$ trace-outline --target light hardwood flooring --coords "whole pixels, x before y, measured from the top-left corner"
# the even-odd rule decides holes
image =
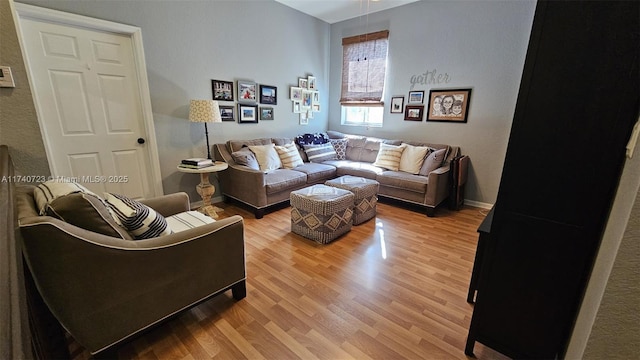
[[[461,211],[438,209],[436,217],[430,218],[422,213],[393,204],[378,203],[378,217],[352,229],[348,234],[327,245],[320,245],[290,232],[290,207],[266,214],[263,219],[256,220],[250,212],[232,205],[217,204],[225,209],[223,216],[238,214],[245,218],[245,235],[247,278],[247,298],[237,302],[231,297],[230,291],[207,301],[121,346],[116,353],[119,359],[379,359],[465,359],[464,348],[473,307],[466,299],[477,242],[477,229],[487,210],[465,206]],[[502,355],[477,343],[474,352],[479,359],[505,359]],[[71,339],[70,348],[74,359],[88,359],[88,353]]]

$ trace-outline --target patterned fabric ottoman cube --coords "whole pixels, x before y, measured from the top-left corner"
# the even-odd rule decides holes
[[[326,244],[332,241],[351,230],[354,201],[354,194],[349,191],[323,185],[312,185],[306,188],[291,192],[290,196],[291,212],[291,231],[306,238],[310,239],[322,244]]]
[[[379,188],[379,184],[377,181],[360,177],[346,175],[325,182],[325,185],[343,189],[351,192],[355,194],[354,205],[354,212],[353,225],[358,225],[376,216],[377,195]]]

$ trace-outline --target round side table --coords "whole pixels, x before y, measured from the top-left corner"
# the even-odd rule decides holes
[[[224,210],[211,204],[211,198],[215,192],[215,187],[209,182],[209,174],[224,170],[228,168],[228,163],[215,161],[215,165],[197,169],[187,168],[177,166],[178,171],[185,173],[189,173],[200,174],[201,182],[196,187],[197,193],[202,197],[202,206],[197,210],[215,219],[218,218],[217,212]]]

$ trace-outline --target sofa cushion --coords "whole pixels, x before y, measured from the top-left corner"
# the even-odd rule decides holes
[[[171,234],[172,232],[163,216],[144,204],[120,194],[104,193],[105,199],[125,229],[136,239],[148,239]]]
[[[310,162],[314,162],[319,163],[328,160],[336,159],[337,157],[335,150],[330,142],[325,144],[315,145],[303,145],[306,154]]]
[[[277,146],[283,146],[290,143],[295,142],[295,138],[290,138],[284,137],[286,138],[273,138],[271,139],[273,144],[274,143]]]
[[[438,168],[442,165],[444,159],[447,151],[446,147],[445,149],[441,149],[433,151],[428,155],[423,164],[420,170],[419,175],[427,176],[432,171]]]
[[[425,147],[415,146],[404,143],[405,147],[400,160],[399,170],[413,174],[418,174],[425,159],[430,150],[430,147]]]
[[[133,239],[120,225],[116,220],[104,200],[81,185],[74,182],[67,182],[47,181],[34,188],[33,195],[40,215],[46,215],[54,217],[86,230],[117,238],[128,239]]]
[[[257,145],[265,145],[272,144],[271,138],[259,138],[261,139],[245,140],[230,140],[227,142],[229,150],[232,153],[241,149],[245,147]]]
[[[215,220],[208,216],[204,214],[197,211],[187,211],[173,215],[166,218],[167,223],[170,229],[175,233],[195,228],[204,225],[215,222]]]
[[[380,149],[373,165],[394,171],[398,171],[402,154],[405,148],[404,146],[399,146],[389,145],[381,143],[380,145]]]
[[[336,177],[336,168],[337,167],[322,163],[305,163],[295,168],[295,170],[305,173],[307,176],[307,184],[323,182],[323,181],[329,179]]]
[[[292,142],[283,146],[275,146],[275,148],[281,161],[282,165],[285,169],[290,169],[294,168],[303,164],[303,161],[298,152],[298,149],[295,144]]]
[[[348,141],[345,156],[345,160],[360,161],[360,156],[363,149],[366,141],[366,137],[353,136],[349,136],[351,137],[347,137]]]
[[[230,153],[235,163],[239,165],[243,165],[255,170],[259,170],[259,165],[254,153],[247,147],[245,147],[240,150],[232,153]]]
[[[298,171],[287,169],[277,169],[268,173],[264,177],[266,194],[268,195],[298,188],[306,184],[307,178],[306,174]]]
[[[326,163],[337,167],[336,176],[349,175],[362,177],[375,180],[378,175],[385,171],[385,169],[375,166],[369,163],[363,162],[358,162],[346,160],[327,161]]]
[[[345,160],[346,158],[346,150],[348,142],[348,139],[343,138],[341,139],[331,139],[329,140],[330,142],[333,146],[335,150],[337,158],[337,160]]]
[[[376,180],[380,183],[381,186],[393,187],[425,194],[428,183],[428,177],[424,176],[410,174],[405,172],[397,171],[386,171],[377,176]]]
[[[264,172],[271,171],[282,167],[282,163],[273,143],[265,145],[249,145],[249,149],[254,153],[258,162],[260,170]]]

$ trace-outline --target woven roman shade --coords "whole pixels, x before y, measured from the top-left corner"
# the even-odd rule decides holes
[[[343,38],[342,42],[343,48],[343,59],[342,88],[340,101],[342,105],[362,106],[375,105],[383,106],[382,102],[386,68],[389,30],[376,32]]]

